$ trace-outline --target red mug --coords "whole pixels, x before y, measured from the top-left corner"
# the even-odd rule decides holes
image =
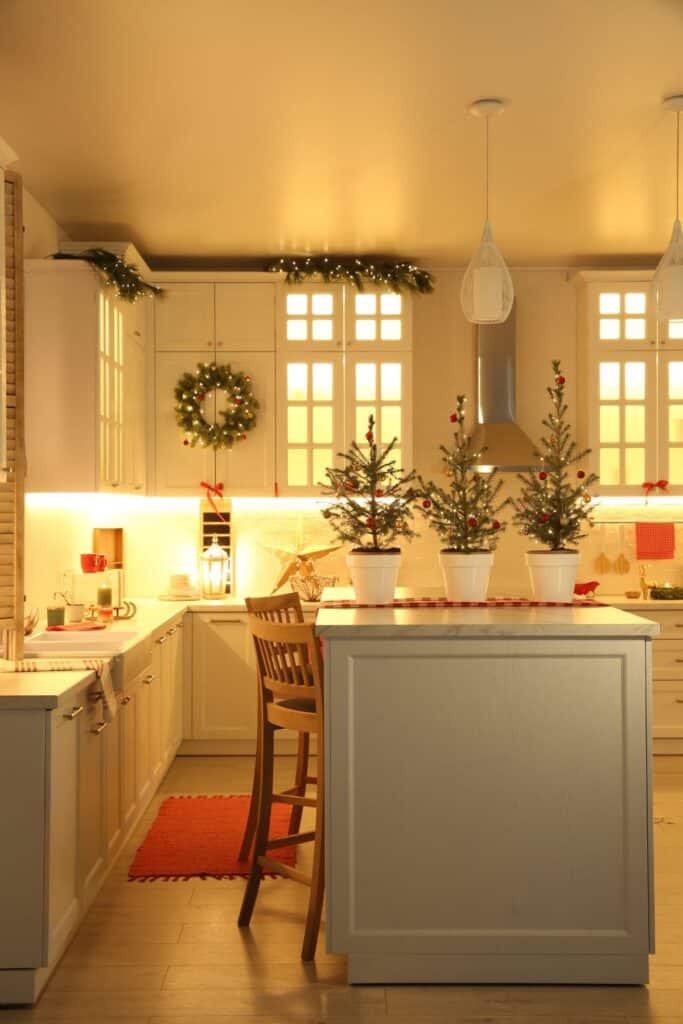
[[[107,565],[106,555],[92,553],[80,554],[80,562],[83,573],[91,573],[103,571]]]

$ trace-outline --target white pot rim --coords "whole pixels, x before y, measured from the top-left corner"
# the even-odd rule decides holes
[[[493,560],[494,552],[490,551],[464,552],[451,549],[442,549],[439,553],[441,561],[454,563],[461,560],[464,564],[471,564],[478,562],[481,564],[490,564]]]

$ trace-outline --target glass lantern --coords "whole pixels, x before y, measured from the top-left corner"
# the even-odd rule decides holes
[[[203,598],[225,599],[229,567],[229,558],[225,550],[219,545],[217,535],[214,535],[210,546],[201,555],[201,589]]]

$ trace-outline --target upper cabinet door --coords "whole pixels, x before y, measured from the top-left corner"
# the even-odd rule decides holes
[[[281,354],[297,351],[320,352],[342,350],[344,337],[343,318],[344,291],[341,285],[310,285],[282,286],[279,290],[277,322],[277,345]]]
[[[219,283],[215,287],[216,343],[218,354],[222,351],[273,351],[275,347],[275,285],[268,283]]]
[[[246,439],[235,443],[231,449],[218,449],[215,458],[216,482],[222,483],[225,496],[273,496],[275,488],[275,382],[274,353],[226,352],[219,358],[237,372],[242,372],[252,377],[255,397],[259,403],[258,415],[255,427],[246,433]],[[219,418],[221,409],[226,406],[225,395],[216,395],[214,417]]]
[[[174,389],[182,375],[187,372],[194,372],[198,359],[186,353],[160,353],[156,356],[155,441],[156,484],[154,494],[169,496],[193,495],[198,497],[202,492],[200,486],[201,481],[214,482],[215,464],[213,450],[198,445],[194,447],[184,444],[184,436],[176,421]]]
[[[625,351],[648,350],[657,345],[657,326],[651,307],[649,281],[631,281],[623,283],[608,281],[589,288],[589,321],[590,339],[602,356],[612,349],[621,349]]]
[[[213,352],[215,344],[214,285],[209,283],[179,283],[165,284],[161,282],[165,295],[155,302],[155,327],[156,347],[157,351],[192,351]]]
[[[365,288],[362,292],[348,288],[346,295],[346,346],[349,351],[370,352],[380,356],[384,352],[410,350],[412,343],[412,309],[410,297],[385,290]]]

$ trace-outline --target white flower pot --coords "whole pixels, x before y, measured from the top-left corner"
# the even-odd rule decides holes
[[[579,552],[540,550],[525,553],[530,575],[534,599],[539,601],[560,602],[572,602],[573,592],[579,560]]]
[[[346,558],[356,598],[359,603],[376,604],[390,603],[393,599],[400,563],[401,551],[373,552],[351,551]]]
[[[439,557],[447,598],[454,601],[467,601],[477,602],[486,600],[493,559],[493,552],[483,552],[469,553],[441,550]]]

